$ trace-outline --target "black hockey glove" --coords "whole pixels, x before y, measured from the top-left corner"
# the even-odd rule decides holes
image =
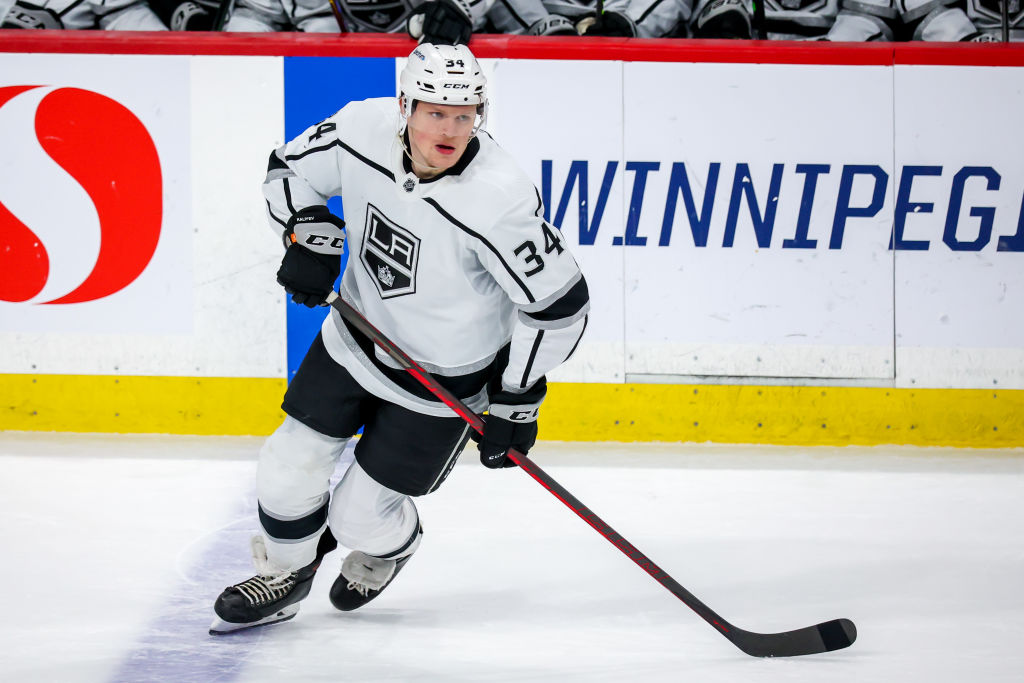
[[[721,0],[705,4],[693,21],[694,38],[739,39],[751,39],[753,35],[753,24],[752,11],[747,0]]]
[[[430,0],[415,8],[407,23],[407,29],[410,36],[419,42],[426,43],[447,45],[468,44],[472,31],[472,23],[471,12],[468,0]]]
[[[215,0],[149,0],[148,3],[151,8],[169,29],[173,31],[207,31],[214,30],[214,21],[219,9],[220,3]]]
[[[313,308],[324,303],[340,273],[340,259],[345,239],[344,222],[329,212],[326,206],[315,206],[304,209],[292,216],[288,223],[284,238],[287,248],[277,275],[277,280],[292,297],[294,302]]]
[[[494,469],[517,466],[506,456],[511,447],[525,456],[535,443],[538,431],[537,420],[540,404],[546,392],[546,380],[542,379],[527,392],[522,394],[500,391],[492,394],[488,415],[484,416],[485,425],[482,436],[473,432],[473,439],[477,442],[481,461],[486,467]],[[500,378],[496,383],[500,385]]]
[[[576,25],[576,29],[581,36],[629,37],[637,37],[637,29],[632,19],[626,15],[613,11],[605,11],[601,14],[582,18]]]

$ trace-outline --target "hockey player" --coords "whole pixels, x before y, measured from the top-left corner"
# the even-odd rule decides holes
[[[846,42],[922,40],[940,42],[991,42],[1001,39],[1000,0],[765,0],[765,26],[768,39],[807,40],[822,40]],[[701,0],[690,28],[695,37],[749,38],[753,36],[751,0]],[[1020,12],[1020,0],[1011,0],[1010,40],[1024,40],[1024,12]]]
[[[236,7],[231,11],[225,30],[250,32],[287,30],[292,29],[313,32],[369,32],[392,33],[407,31],[416,40],[449,44],[467,44],[472,31],[483,29],[486,12],[494,0],[351,0],[335,0],[341,18],[335,18],[329,0],[236,0]]]
[[[292,30],[317,33],[338,33],[340,29],[332,11],[329,0],[235,0],[223,30],[231,32],[272,32]]]
[[[90,29],[148,31],[163,31],[168,29],[143,0],[16,0],[12,3],[0,2],[0,28],[55,29]]]
[[[961,0],[842,0],[839,14],[826,39],[832,41],[857,42],[867,41],[918,40],[937,42],[992,42],[997,40],[996,27],[989,23],[985,25],[985,18],[977,10],[981,5],[977,2],[965,2]],[[974,22],[981,22],[985,30]]]
[[[835,21],[839,7],[839,0],[764,0],[765,35],[770,40],[822,40]],[[691,28],[692,36],[700,38],[752,39],[757,35],[754,25],[752,0],[700,0],[695,10]]]
[[[663,37],[685,37],[687,24],[692,11],[692,0],[610,0],[604,4],[602,13],[598,16],[594,0],[496,0],[488,16],[491,24],[497,31],[505,33],[535,35],[574,35],[654,38]]]
[[[484,131],[488,107],[484,75],[468,47],[420,44],[400,74],[400,96],[353,102],[271,154],[264,190],[270,223],[288,245],[277,278],[297,303],[321,306],[338,276],[343,242],[351,254],[338,293],[474,410],[489,412],[479,446],[481,462],[489,468],[513,466],[506,453],[512,447],[525,454],[536,441],[538,409],[546,393],[545,374],[572,355],[586,327],[589,299],[586,282],[560,233],[545,222],[539,193],[509,155]],[[414,498],[438,490],[470,437],[467,425],[332,310],[284,396],[285,420],[261,448],[257,474],[258,517],[262,532],[252,543],[257,575],[225,590],[216,601],[213,634],[289,619],[298,611],[324,555],[340,544],[350,550],[329,592],[337,609],[354,610],[380,594],[419,547],[423,534]],[[329,479],[347,442],[362,427],[353,462],[331,493]],[[333,195],[342,195],[347,223],[331,214],[324,204]]]

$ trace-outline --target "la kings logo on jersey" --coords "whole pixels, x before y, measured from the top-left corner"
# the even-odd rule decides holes
[[[341,0],[340,5],[345,16],[348,24],[360,32],[374,32],[381,33],[404,32],[407,19],[411,13],[414,0]]]
[[[420,248],[420,239],[407,230],[387,219],[376,207],[368,204],[366,224],[360,252],[360,259],[376,286],[381,297],[385,299],[414,293],[416,286],[416,273]]]

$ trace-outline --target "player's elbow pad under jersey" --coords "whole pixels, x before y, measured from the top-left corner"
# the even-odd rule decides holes
[[[586,328],[590,304],[588,287],[581,273],[565,291],[548,300],[520,309],[517,324],[514,330],[509,363],[503,375],[503,383],[507,389],[514,391],[526,391],[548,372],[564,362],[575,352]]]
[[[315,191],[306,183],[301,180],[282,158],[283,148],[272,152],[269,159],[267,175],[263,185],[263,189],[270,225],[282,236],[292,215],[310,206],[325,205],[328,198]]]

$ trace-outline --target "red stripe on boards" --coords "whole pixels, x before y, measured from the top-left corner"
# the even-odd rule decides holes
[[[471,44],[475,54],[483,58],[582,60],[614,60],[646,62],[745,63],[848,65],[894,65],[1024,66],[1024,43],[830,43],[826,42],[544,37],[497,35],[475,35]],[[297,32],[243,33],[75,31],[0,29],[0,53],[69,53],[266,56],[329,56],[400,57],[408,55],[416,43],[402,34],[314,34]]]

